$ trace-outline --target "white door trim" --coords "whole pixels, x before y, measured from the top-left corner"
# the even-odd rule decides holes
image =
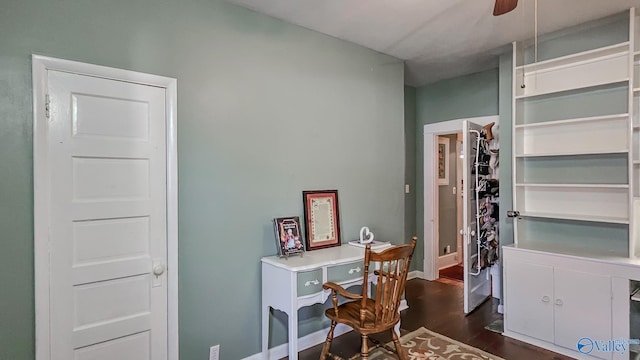
[[[438,184],[436,180],[436,167],[435,163],[437,154],[437,136],[440,135],[462,132],[463,120],[469,120],[481,125],[485,125],[491,122],[498,122],[500,116],[489,116],[451,120],[447,121],[424,125],[423,133],[424,155],[423,153],[424,175],[424,197],[423,201],[424,207],[424,226],[423,230],[424,248],[423,268],[424,274],[424,278],[428,280],[434,280],[438,278],[438,235],[439,231],[438,226],[438,209],[439,205],[438,190]]]
[[[36,360],[50,360],[50,332],[49,285],[50,273],[49,269],[48,218],[49,198],[50,191],[46,175],[50,171],[47,151],[48,147],[47,138],[46,112],[47,70],[57,70],[77,74],[129,82],[164,88],[166,93],[166,109],[167,121],[166,125],[167,211],[167,240],[168,352],[168,360],[178,360],[178,194],[177,141],[177,79],[90,64],[41,56],[32,55],[33,107],[34,215],[34,266],[35,286]]]

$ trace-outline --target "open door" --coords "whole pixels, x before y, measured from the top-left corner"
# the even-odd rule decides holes
[[[485,138],[481,136],[482,126],[465,120],[463,124],[463,201],[464,261],[464,311],[467,315],[485,301],[491,294],[491,282],[488,268],[483,263],[486,250],[480,240],[481,231],[479,215],[481,212],[478,193],[481,176],[488,167],[488,164],[484,164],[480,154],[481,147],[485,146]]]

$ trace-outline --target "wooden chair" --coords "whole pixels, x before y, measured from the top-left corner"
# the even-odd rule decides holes
[[[400,359],[407,359],[406,355],[400,344],[399,337],[394,330],[395,325],[400,321],[399,307],[405,287],[408,272],[412,256],[416,245],[417,237],[413,237],[411,243],[392,247],[377,253],[371,250],[370,245],[365,247],[364,268],[362,290],[361,294],[350,293],[340,286],[332,282],[323,283],[323,289],[331,289],[333,307],[326,310],[325,314],[332,322],[320,358],[322,360],[326,359],[328,355],[333,355],[329,352],[335,328],[338,323],[345,324],[361,334],[362,339],[361,350],[361,358],[367,360],[369,352],[368,336],[389,330],[392,335],[396,351]],[[368,296],[369,276],[370,268],[375,276],[376,291],[370,299]],[[338,306],[338,295],[350,300]]]

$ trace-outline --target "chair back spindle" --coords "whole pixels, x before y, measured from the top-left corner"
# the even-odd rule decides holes
[[[393,247],[384,251],[377,253],[368,248],[365,251],[365,273],[368,272],[372,265],[376,267],[373,271],[374,277],[375,291],[372,295],[372,299],[375,301],[374,314],[374,320],[375,326],[383,326],[391,323],[395,324],[399,319],[399,314],[398,310],[402,299],[409,270],[411,259],[415,245],[413,244],[407,244]],[[367,295],[367,290],[363,288],[363,295],[362,305],[364,309]]]
[[[326,359],[330,354],[329,350],[337,323],[345,324],[360,333],[362,337],[361,352],[362,359],[368,359],[369,348],[367,341],[369,334],[390,330],[396,350],[400,359],[408,359],[400,344],[398,334],[394,331],[394,327],[400,320],[399,308],[403,295],[412,257],[418,237],[413,237],[410,244],[398,245],[375,253],[369,244],[365,247],[362,289],[360,294],[350,293],[339,285],[332,282],[323,283],[323,288],[331,291],[333,307],[324,312],[332,321],[321,355],[321,360]],[[338,295],[351,300],[339,306]],[[369,280],[375,285],[375,290],[369,296]]]

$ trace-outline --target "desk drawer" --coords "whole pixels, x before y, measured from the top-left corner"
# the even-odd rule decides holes
[[[297,296],[303,296],[313,294],[321,291],[323,283],[322,273],[322,269],[316,269],[311,271],[299,272],[297,275]]]
[[[362,279],[364,270],[364,262],[362,260],[354,262],[335,266],[327,268],[327,275],[328,281],[331,281],[337,283],[359,279]]]

